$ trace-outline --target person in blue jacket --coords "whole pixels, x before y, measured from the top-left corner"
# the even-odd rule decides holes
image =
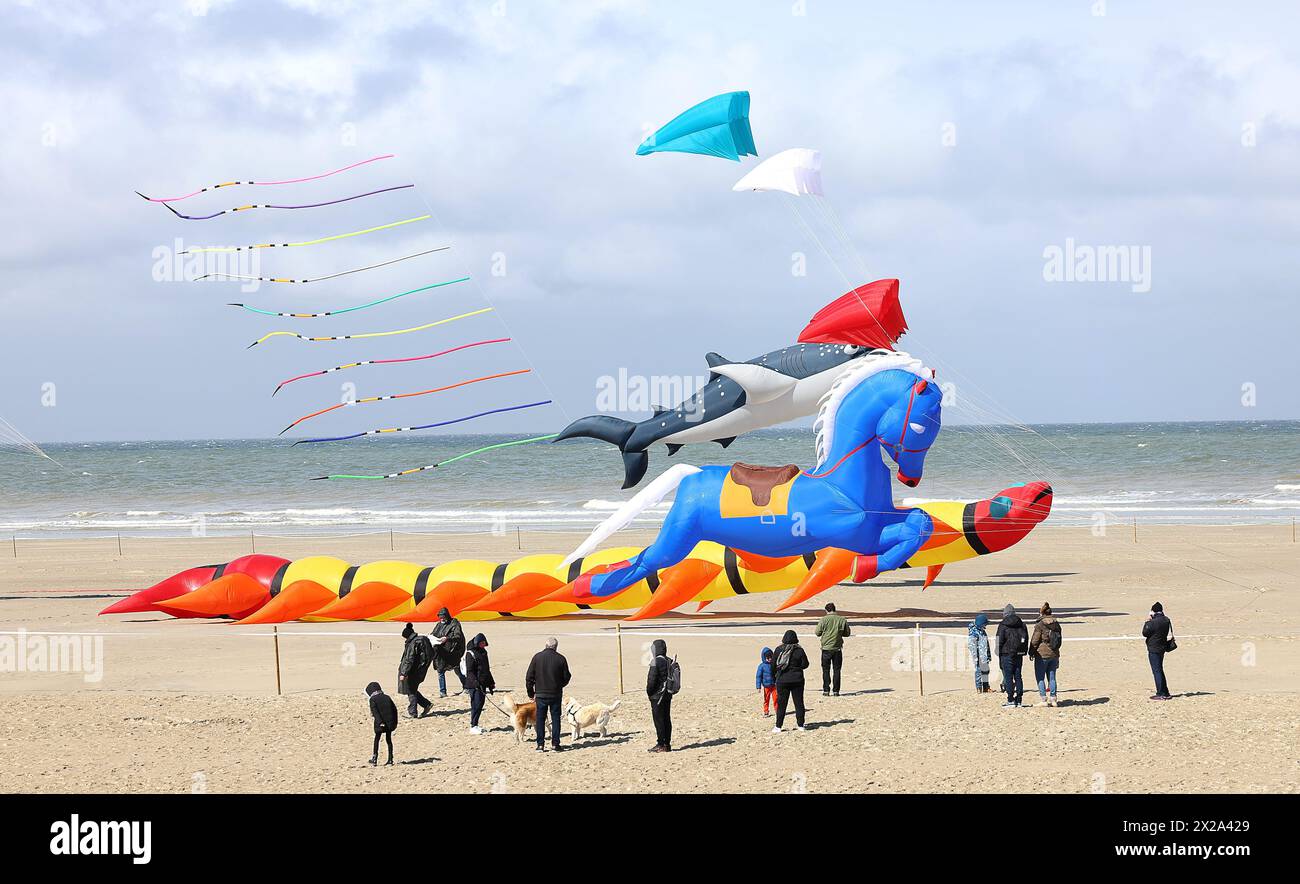
[[[760,663],[756,672],[756,688],[762,692],[763,708],[763,714],[766,718],[771,714],[770,709],[775,709],[777,698],[776,682],[772,664],[773,652],[769,647],[763,647],[760,656]]]

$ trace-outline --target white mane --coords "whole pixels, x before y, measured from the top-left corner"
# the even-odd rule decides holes
[[[832,447],[836,414],[845,397],[858,386],[874,375],[887,370],[901,370],[909,372],[924,380],[931,380],[935,373],[919,360],[902,351],[886,351],[879,354],[870,354],[859,359],[856,365],[837,378],[822,400],[813,426],[816,437],[817,472],[822,469]]]

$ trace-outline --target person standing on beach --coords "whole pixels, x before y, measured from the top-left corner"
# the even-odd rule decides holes
[[[773,666],[776,674],[777,696],[777,708],[776,721],[772,733],[781,733],[789,701],[793,698],[796,718],[796,731],[805,731],[804,680],[803,671],[811,664],[806,653],[799,644],[797,635],[794,630],[787,630],[783,636],[782,643],[775,653]]]
[[[850,628],[847,620],[836,612],[835,603],[826,603],[825,608],[826,614],[819,620],[814,633],[820,638],[821,647],[822,689],[823,696],[840,695],[843,656],[842,651],[844,638],[850,634]]]
[[[435,647],[435,664],[438,674],[440,698],[447,698],[447,692],[445,675],[447,671],[453,672],[461,683],[462,691],[465,687],[465,681],[459,670],[459,665],[465,649],[465,637],[461,623],[451,616],[447,607],[438,610],[438,621],[431,633],[432,642]]]
[[[1029,644],[1029,652],[1034,662],[1036,686],[1041,700],[1049,707],[1057,707],[1057,671],[1059,667],[1062,633],[1060,624],[1052,615],[1050,604],[1044,603],[1040,609],[1040,615]]]
[[[1162,604],[1156,601],[1151,608],[1148,619],[1143,626],[1142,633],[1147,647],[1149,663],[1154,678],[1156,693],[1149,699],[1156,700],[1167,700],[1172,698],[1168,686],[1164,670],[1164,656],[1171,649],[1172,639],[1172,623],[1164,613]]]
[[[1007,700],[1002,704],[1004,708],[1018,707],[1022,706],[1023,692],[1022,669],[1024,656],[1028,649],[1028,631],[1023,622],[1016,613],[1013,605],[1009,603],[1004,607],[1002,620],[995,634],[995,643],[1000,663]]]
[[[674,663],[668,658],[666,642],[662,640],[653,640],[651,648],[652,658],[649,665],[646,692],[651,706],[652,716],[656,732],[656,745],[647,751],[654,753],[671,751],[672,722],[671,717],[671,705],[674,693],[672,686],[672,674]]]
[[[777,695],[775,677],[773,669],[773,651],[765,646],[761,651],[760,658],[760,663],[756,671],[756,688],[762,692],[763,708],[762,707],[763,716],[767,717],[771,714],[769,710],[777,705]]]
[[[982,693],[990,692],[989,676],[991,665],[990,646],[986,631],[988,616],[982,612],[977,614],[972,623],[968,625],[968,636],[967,643],[974,671],[975,687],[977,692]]]
[[[572,679],[566,658],[558,652],[558,640],[553,637],[547,639],[543,650],[534,655],[526,671],[525,684],[528,697],[536,701],[536,751],[544,751],[547,719],[549,714],[551,725],[553,751],[562,751],[561,740],[561,712],[563,689]]]
[[[388,695],[384,694],[380,685],[376,682],[370,682],[365,689],[374,725],[374,739],[372,753],[368,763],[373,766],[377,765],[380,739],[381,734],[385,738],[388,751],[387,765],[394,765],[392,734],[398,723],[398,713],[396,705]]]
[[[428,638],[417,634],[412,624],[407,622],[402,632],[405,644],[398,672],[398,693],[408,697],[408,715],[413,719],[428,714],[434,704],[420,693],[419,688],[426,676],[434,656],[433,647]]]
[[[484,635],[479,632],[470,641],[463,658],[464,676],[464,683],[470,699],[470,732],[475,735],[481,734],[482,730],[479,724],[480,716],[486,701],[486,694],[495,691],[495,682],[490,669],[490,662],[487,649],[488,643]]]

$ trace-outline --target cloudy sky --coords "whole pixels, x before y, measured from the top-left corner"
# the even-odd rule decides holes
[[[600,376],[697,377],[710,349],[741,360],[792,341],[809,316],[853,282],[898,276],[912,332],[903,342],[956,385],[955,420],[1069,421],[1267,419],[1300,417],[1296,351],[1300,216],[1300,19],[1290,3],[1103,3],[645,2],[130,2],[28,2],[3,6],[0,150],[0,345],[5,353],[0,415],[41,441],[270,436],[296,416],[340,400],[334,376],[268,396],[282,378],[358,359],[411,356],[494,336],[515,339],[466,356],[353,373],[359,396],[425,389],[486,373],[532,367],[535,373],[329,427],[357,429],[554,396],[559,406],[478,428],[547,430],[593,410]],[[644,133],[711,94],[748,89],[759,155],[801,145],[823,151],[826,194],[858,257],[828,263],[780,195],[731,193],[731,184],[753,164],[677,154],[633,156]],[[271,275],[330,273],[451,242],[452,251],[332,282],[242,291],[238,283],[170,279],[169,249],[316,238],[430,213],[433,218],[360,238],[260,256]],[[185,222],[132,192],[171,197],[217,181],[303,177],[389,152],[397,157],[309,185],[221,190],[175,205],[209,212],[251,202],[311,202],[409,182],[418,188],[312,211],[266,211]],[[1077,247],[1135,247],[1149,278],[1090,282],[1045,279],[1046,253]],[[337,335],[418,325],[487,305],[496,311],[425,332],[335,345],[278,338],[247,351],[250,340],[278,328]],[[297,321],[256,316],[226,303],[308,312],[344,307],[465,274],[473,281],[342,317]]]

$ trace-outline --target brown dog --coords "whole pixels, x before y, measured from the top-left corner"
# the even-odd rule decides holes
[[[501,694],[502,705],[513,721],[515,735],[518,743],[525,742],[525,729],[532,726],[535,731],[536,723],[537,709],[535,700],[530,700],[517,704],[510,693]]]

